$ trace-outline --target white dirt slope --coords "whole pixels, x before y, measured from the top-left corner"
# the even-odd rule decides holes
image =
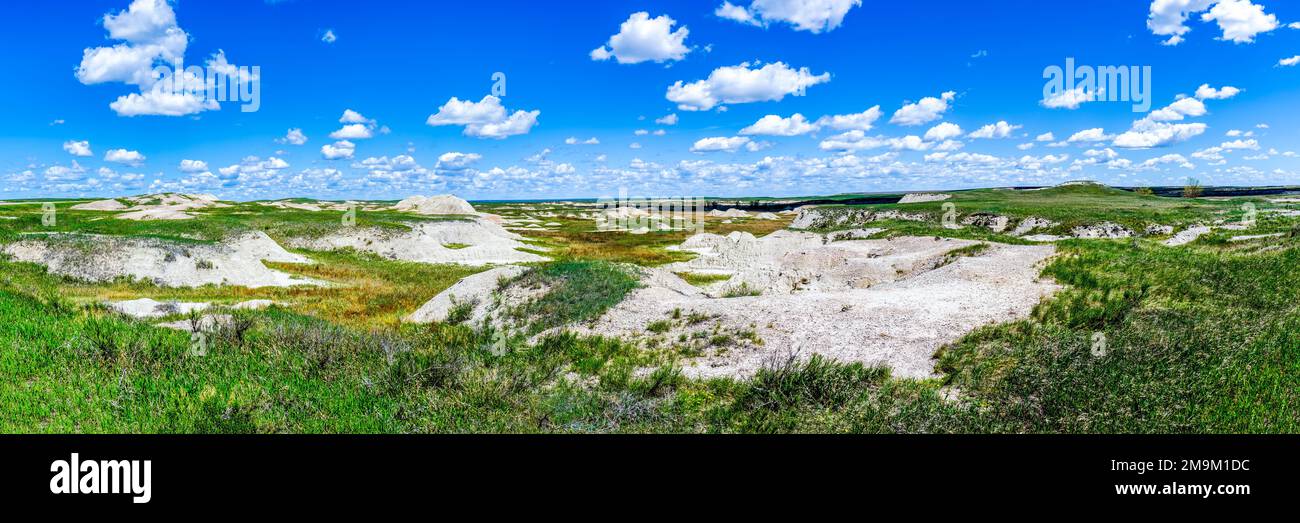
[[[311,280],[298,278],[266,267],[263,261],[294,263],[312,263],[307,258],[287,251],[264,233],[259,231],[247,233],[215,244],[184,244],[146,238],[130,238],[94,235],[32,235],[5,246],[3,252],[18,261],[31,262],[46,266],[49,272],[82,280],[101,282],[123,277],[134,278],[169,287],[192,287],[210,284],[252,287],[288,286],[319,283]]]

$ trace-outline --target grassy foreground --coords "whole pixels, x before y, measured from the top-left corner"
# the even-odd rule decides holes
[[[1300,290],[1300,245],[1291,220],[1267,218],[1257,228],[1283,236],[1236,244],[1218,232],[1183,248],[1166,247],[1153,240],[1065,241],[1044,273],[1067,287],[1025,321],[979,329],[936,354],[941,379],[895,380],[886,370],[820,360],[776,365],[750,380],[687,380],[674,370],[672,355],[610,340],[557,334],[534,341],[464,325],[410,326],[391,321],[462,275],[446,267],[396,264],[340,252],[306,275],[358,284],[373,279],[372,291],[321,290],[300,300],[278,296],[292,306],[257,312],[248,332],[217,331],[197,352],[189,335],[108,314],[91,303],[105,290],[48,277],[32,266],[4,262],[0,293],[0,432],[957,432],[1300,433]],[[963,208],[1082,222],[1100,217],[1128,225],[1233,218],[1241,202],[1188,201],[1129,195],[1084,195],[1055,211],[1050,193],[962,192],[953,199]],[[611,265],[586,259],[613,259],[666,240],[649,234],[586,257],[578,250],[516,282],[554,289],[520,314],[548,328],[555,321],[596,317],[633,283]],[[908,233],[985,237],[985,231],[946,231],[932,223],[890,223]],[[384,288],[398,295],[369,310],[360,297]],[[548,239],[559,245],[580,245],[577,225]],[[209,298],[222,290],[171,290],[173,298]],[[115,284],[122,294],[163,291]]]
[[[1263,254],[1179,250],[1114,242],[1072,242],[1046,272],[1072,287],[1039,309],[1032,320],[980,330],[939,354],[946,380],[891,380],[886,370],[816,360],[769,370],[750,381],[687,381],[670,368],[634,378],[634,369],[653,363],[654,355],[614,341],[558,335],[531,346],[514,339],[502,351],[497,336],[465,326],[404,327],[396,330],[359,330],[280,310],[265,311],[243,342],[218,336],[202,357],[192,354],[188,335],[8,291],[0,291],[0,372],[12,378],[0,385],[0,430],[7,432],[457,432],[474,431],[675,432],[790,431],[917,432],[1291,432],[1300,431],[1300,317],[1295,308],[1300,278],[1292,269],[1300,260],[1298,246]],[[1107,337],[1108,353],[1095,356],[1091,340],[1098,331]],[[944,400],[948,385],[961,389],[960,400]]]

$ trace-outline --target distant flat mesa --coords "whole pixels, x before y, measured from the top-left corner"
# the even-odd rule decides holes
[[[902,204],[909,204],[942,201],[948,200],[952,197],[950,194],[932,193],[908,193],[897,203]]]

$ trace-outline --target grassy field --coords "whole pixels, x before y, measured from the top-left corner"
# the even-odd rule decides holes
[[[1037,217],[1056,223],[1053,227],[1033,231],[1037,233],[1068,235],[1075,227],[1107,222],[1116,223],[1141,235],[1152,224],[1175,226],[1178,230],[1195,223],[1212,223],[1219,220],[1240,221],[1246,212],[1245,204],[1255,205],[1257,211],[1276,206],[1256,198],[1210,199],[1191,199],[1145,196],[1132,192],[1096,185],[1086,184],[1035,190],[986,189],[954,192],[947,201],[906,204],[889,204],[868,206],[873,210],[894,210],[907,213],[928,215],[931,219],[923,222],[900,220],[883,220],[871,226],[889,228],[889,235],[923,235],[934,233],[944,236],[977,239],[994,239],[1014,244],[1021,241],[1004,234],[996,234],[984,228],[945,229],[938,227],[945,213],[952,211],[958,220],[967,216],[980,213],[1009,216],[1014,218]],[[824,206],[826,213],[856,209],[848,206]]]
[[[304,252],[320,262],[314,266],[272,265],[277,269],[333,282],[329,287],[284,289],[215,288],[168,289],[135,282],[88,284],[49,276],[36,264],[0,263],[0,432],[963,432],[1300,433],[1300,272],[1300,240],[1295,219],[1260,213],[1258,225],[1246,232],[1219,231],[1181,248],[1164,247],[1154,238],[1064,241],[1043,274],[1067,286],[1024,321],[981,328],[935,354],[939,379],[893,379],[887,370],[815,359],[773,366],[749,380],[682,378],[674,351],[561,333],[534,340],[473,325],[403,325],[399,319],[476,268],[398,263],[352,252]],[[595,318],[636,285],[623,264],[659,265],[685,258],[664,248],[685,239],[685,233],[594,233],[590,221],[556,217],[561,226],[532,236],[557,259],[510,283],[547,289],[542,298],[515,312],[538,329]],[[1141,231],[1150,225],[1241,220],[1244,203],[1275,207],[1260,199],[1192,200],[1153,197],[1089,185],[1037,191],[966,191],[949,200],[960,214],[983,212],[1056,220],[1057,231],[1108,220]],[[186,222],[123,222],[95,212],[59,214],[61,229],[209,242],[235,231],[262,228],[277,239],[324,230],[338,216],[241,204]],[[255,297],[275,300],[283,305],[251,313],[247,333],[222,328],[197,347],[190,335],[107,313],[99,301],[145,297],[230,304]],[[883,221],[889,235],[915,234],[1020,242],[979,228],[945,229],[939,224],[942,202],[877,207],[933,214],[934,221]],[[0,241],[40,229],[39,205],[0,207],[0,215],[17,215],[19,220],[0,220]],[[746,231],[765,235],[789,222],[709,220],[708,232]],[[406,215],[359,213],[358,223],[401,228]],[[1280,234],[1252,241],[1230,242],[1231,235]]]

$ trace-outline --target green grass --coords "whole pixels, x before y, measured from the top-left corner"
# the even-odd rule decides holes
[[[277,309],[265,312],[242,346],[216,344],[203,359],[189,356],[187,335],[0,290],[1,338],[0,368],[11,379],[0,385],[0,428],[10,432],[456,432],[460,431],[577,432],[1300,432],[1300,344],[1293,335],[1300,330],[1300,276],[1290,269],[1300,262],[1300,247],[1289,237],[1280,249],[1259,253],[1212,248],[1176,249],[1120,242],[1069,242],[1045,273],[1070,286],[1026,321],[980,329],[939,353],[940,380],[893,379],[886,370],[819,360],[777,362],[751,380],[687,380],[665,369],[637,379],[632,370],[664,363],[652,352],[608,340],[559,335],[532,345],[512,338],[504,351],[494,349],[495,334],[461,325],[358,330]],[[579,283],[608,268],[568,267],[545,273],[550,286],[567,277]],[[1109,351],[1095,357],[1090,342],[1097,331],[1106,334]],[[962,391],[957,399],[945,399],[947,386]],[[115,340],[101,349],[95,339]]]
[[[651,323],[646,336],[662,341],[654,347],[560,332],[535,340],[465,323],[473,307],[463,303],[446,325],[406,326],[399,319],[476,268],[397,262],[351,251],[309,254],[317,265],[268,264],[273,268],[333,282],[329,287],[288,289],[203,288],[170,290],[139,282],[81,283],[50,276],[35,264],[0,263],[0,432],[449,432],[729,432],[1294,433],[1300,429],[1300,250],[1296,220],[1263,215],[1251,231],[1218,231],[1187,247],[1167,248],[1150,239],[1062,242],[1043,274],[1066,286],[1023,321],[980,328],[936,353],[939,379],[894,379],[887,370],[820,359],[775,359],[750,380],[683,378],[675,338],[693,351],[762,344],[752,332],[719,331],[709,316],[682,309]],[[683,239],[679,233],[636,235],[584,232],[582,220],[560,219],[562,230],[542,236],[541,246],[556,247],[557,262],[541,264],[505,285],[540,292],[535,299],[510,311],[533,333],[593,321],[638,286],[625,260],[654,266],[688,256],[662,249]],[[1060,221],[1059,233],[1078,224],[1112,221],[1140,231],[1149,223],[1176,225],[1239,217],[1244,199],[1192,200],[1153,197],[1084,185],[1038,191],[963,191],[950,200],[963,216],[977,211]],[[210,241],[249,227],[271,228],[273,237],[327,231],[332,215],[241,205],[186,222],[122,222],[94,213],[59,215],[65,231],[151,236],[180,241]],[[247,332],[215,333],[204,356],[192,353],[190,335],[107,314],[95,302],[143,297],[229,304],[255,298],[273,299],[284,306],[247,314]],[[1015,243],[1019,240],[973,228],[946,230],[939,225],[940,201],[884,207],[934,215],[931,222],[884,222],[888,235],[917,234]],[[0,242],[39,229],[39,205],[4,208],[22,219],[0,221]],[[1282,233],[1282,237],[1232,244],[1232,235]],[[358,224],[378,225],[389,216],[361,212]],[[980,255],[982,244],[955,251],[956,256]],[[1094,354],[1094,336],[1106,339],[1105,355]],[[728,226],[775,227],[756,221]],[[710,232],[729,232],[712,222]]]
[[[726,281],[730,279],[732,275],[718,274],[705,274],[684,272],[682,273],[674,273],[688,283],[698,287],[704,287],[709,286],[715,283]]]
[[[679,245],[695,231],[659,231],[642,234],[630,234],[622,232],[599,232],[595,230],[595,220],[556,217],[547,219],[562,224],[557,230],[525,231],[528,237],[539,240],[538,245],[553,249],[543,255],[559,260],[602,261],[650,266],[659,266],[675,262],[687,261],[693,258],[693,254],[666,250],[669,246]],[[773,220],[745,220],[721,223],[728,220],[721,218],[705,218],[703,228],[704,232],[723,235],[739,231],[762,236],[783,228],[789,223],[789,219]]]
[[[658,334],[662,334],[667,332],[673,328],[673,322],[669,320],[657,320],[647,325],[646,330],[651,333]]]
[[[228,305],[254,299],[273,300],[299,312],[347,325],[367,328],[397,326],[401,319],[462,278],[483,269],[456,265],[434,265],[390,260],[368,253],[344,250],[333,252],[297,251],[314,259],[315,264],[266,263],[270,268],[330,283],[324,286],[268,287],[256,289],[210,285],[194,288],[160,287],[150,282],[124,280],[102,283],[89,283],[48,275],[40,265],[0,260],[0,288],[8,288],[31,295],[58,294],[77,304],[93,304],[105,301],[119,301],[147,297],[162,301],[209,302]]]
[[[970,257],[976,257],[986,252],[991,247],[986,243],[978,243],[949,251],[939,262],[940,266],[951,264],[961,258]]]
[[[1296,305],[1300,297],[1300,275],[1287,268],[1300,261],[1300,250],[1292,240],[1285,250],[1246,255],[1209,249],[1178,249],[1104,242],[1075,242],[1044,272],[1070,287],[1035,312],[1035,320],[982,329],[942,352],[939,366],[956,386],[976,395],[996,430],[1048,432],[1300,432],[1300,343],[1288,334],[1300,326]],[[1098,358],[1091,350],[1093,333],[1102,333],[1107,339],[1107,355]]]
[[[722,296],[724,298],[730,298],[761,296],[762,290],[756,287],[752,286],[747,282],[742,282],[741,284],[730,287],[725,290]]]
[[[69,308],[0,290],[0,313],[9,320],[0,325],[0,353],[0,371],[9,378],[0,382],[0,432],[246,433],[251,432],[417,432],[609,430],[608,424],[628,417],[602,418],[608,407],[646,399],[620,393],[637,385],[629,370],[640,363],[634,350],[613,341],[554,336],[527,350],[493,351],[491,336],[465,327],[432,326],[381,332],[358,331],[280,310],[263,311],[242,345],[216,338],[202,356],[190,350],[190,335],[104,315],[98,311]],[[584,389],[563,384],[549,391],[542,387],[568,372],[618,384],[612,391]]]
[[[1260,209],[1275,207],[1259,198],[1237,198],[1216,200],[1171,198],[1140,194],[1096,185],[1070,185],[1037,190],[984,189],[952,192],[949,201],[909,204],[877,205],[866,207],[872,210],[894,210],[930,216],[930,220],[920,222],[893,220],[877,222],[871,225],[890,229],[885,234],[891,236],[914,235],[930,235],[1017,243],[1021,241],[1004,234],[995,234],[986,229],[970,226],[956,230],[944,229],[941,222],[945,204],[952,204],[958,219],[977,213],[1004,215],[1012,218],[1012,228],[1021,219],[1033,216],[1056,222],[1056,227],[1034,231],[1046,234],[1067,234],[1073,228],[1107,221],[1117,223],[1141,234],[1149,224],[1172,225],[1179,228],[1198,222],[1211,222],[1217,219],[1239,220],[1244,212],[1242,205],[1253,202]],[[844,207],[828,206],[821,209],[829,214],[865,207]],[[864,224],[846,223],[833,229],[850,229]]]
[[[56,206],[56,224],[52,227],[43,226],[41,204],[5,206],[3,212],[19,217],[15,220],[0,220],[0,240],[6,240],[22,233],[41,232],[96,234],[159,238],[172,241],[191,241],[214,242],[246,231],[262,231],[282,243],[290,238],[317,238],[343,229],[343,211],[326,211],[314,212],[271,207],[254,202],[235,203],[228,207],[218,207],[189,211],[196,218],[189,220],[136,221],[113,218],[119,212],[90,211],[74,211],[69,208],[80,202],[58,202]],[[389,211],[370,211],[358,210],[355,226],[402,231],[408,229],[407,222],[461,220],[466,218],[459,216],[425,216]]]
[[[638,280],[627,268],[606,262],[583,262],[565,261],[539,266],[508,282],[506,286],[546,289],[541,297],[518,306],[509,312],[511,316],[528,324],[530,334],[570,324],[583,323],[597,319],[607,310],[622,301],[626,294],[639,286]]]

